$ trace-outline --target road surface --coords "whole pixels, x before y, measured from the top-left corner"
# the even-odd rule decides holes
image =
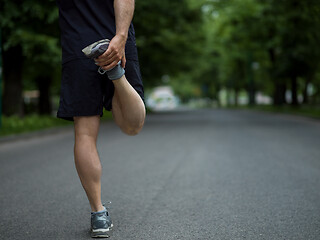
[[[110,212],[115,225],[112,240],[137,239],[141,240],[212,239],[257,239],[320,239],[320,121],[295,116],[239,110],[199,110],[155,114],[149,115],[143,130],[137,137],[124,136],[111,121],[102,125],[99,138],[99,152],[103,166],[103,200],[112,202]],[[52,133],[0,143],[0,239],[89,239],[90,209],[73,164],[73,136],[72,127],[67,127]]]

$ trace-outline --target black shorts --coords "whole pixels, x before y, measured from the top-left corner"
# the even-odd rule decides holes
[[[57,117],[72,121],[74,116],[93,116],[98,115],[102,116],[103,112],[103,107],[110,111],[112,108],[112,100],[114,93],[114,86],[111,80],[108,79],[107,74],[102,75],[97,72],[98,68],[92,59],[84,58],[79,58],[67,62],[62,65],[62,72],[61,87],[59,108],[58,110]],[[144,93],[141,75],[138,61],[136,60],[126,59],[125,75],[128,81],[144,101]]]

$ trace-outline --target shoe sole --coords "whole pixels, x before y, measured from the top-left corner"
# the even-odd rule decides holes
[[[82,50],[83,53],[88,57],[93,59],[99,56],[107,50],[110,41],[107,39],[103,39],[88,46],[83,49]]]
[[[103,54],[107,49],[109,45],[109,43],[100,43],[98,44],[94,47],[92,49],[89,55],[87,56],[90,58],[96,58]]]
[[[99,229],[91,230],[91,237],[94,238],[109,238],[112,234],[112,230],[113,224],[111,224],[111,226],[107,229]]]

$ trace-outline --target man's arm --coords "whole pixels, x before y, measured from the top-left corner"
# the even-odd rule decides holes
[[[115,19],[116,25],[116,35],[119,35],[127,39],[128,34],[128,30],[130,26],[133,17],[135,0],[114,0]]]
[[[116,33],[115,37],[111,41],[107,51],[98,58],[96,62],[105,70],[113,68],[121,60],[122,62],[122,67],[125,67],[126,60],[125,57],[125,46],[127,39],[128,35],[128,31],[133,17],[134,11],[135,0],[114,0],[114,7],[116,27]]]

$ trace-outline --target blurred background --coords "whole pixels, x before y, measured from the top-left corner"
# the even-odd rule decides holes
[[[133,139],[122,134],[112,121],[105,121],[99,134],[98,148],[104,168],[102,183],[102,199],[113,203],[111,215],[116,227],[112,239],[192,240],[197,239],[319,239],[320,219],[320,147],[320,0],[137,0],[134,21],[140,62],[144,83],[148,116],[142,132]],[[72,125],[16,136],[14,134],[73,123],[55,118],[59,100],[61,69],[61,54],[57,7],[54,0],[0,0],[0,65],[1,69],[0,80],[0,239],[88,239],[90,209],[73,164],[73,146],[74,138]],[[317,119],[261,112],[260,110],[310,116]],[[104,119],[111,119],[111,114],[106,112]]]
[[[215,108],[220,107],[253,108],[300,113],[320,117],[320,71],[319,67],[320,53],[320,2],[316,0],[299,1],[295,0],[161,0],[137,0],[134,21],[141,68],[145,86],[146,104],[150,111],[165,111],[183,108]],[[0,7],[1,54],[0,99],[1,128],[0,134],[4,135],[52,126],[66,124],[66,122],[55,118],[58,106],[61,69],[61,52],[59,38],[58,11],[54,0],[41,1],[37,0],[17,1],[1,0]]]

